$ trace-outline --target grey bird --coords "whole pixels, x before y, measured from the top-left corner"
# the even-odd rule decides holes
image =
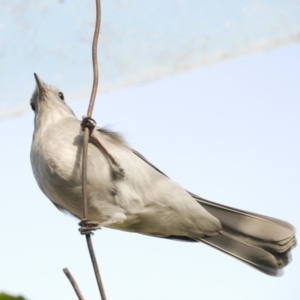
[[[113,166],[107,157],[92,140],[89,141],[87,186],[89,218],[105,227],[144,234],[156,237],[203,242],[228,254],[244,262],[269,275],[280,275],[282,270],[291,260],[290,252],[296,244],[294,227],[285,221],[229,207],[206,200],[187,191],[168,177],[127,144],[119,134],[95,126],[93,134],[116,161],[119,167],[119,173]],[[35,114],[34,129],[30,158],[34,175],[41,190],[59,210],[67,211],[78,218],[82,219],[81,178],[81,162],[83,135],[80,122],[65,102],[63,93],[56,87],[43,83],[35,73],[37,86],[29,102]]]

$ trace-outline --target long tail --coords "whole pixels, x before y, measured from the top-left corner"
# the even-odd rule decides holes
[[[222,225],[222,231],[216,236],[199,238],[199,240],[241,260],[263,272],[270,275],[277,276],[281,274],[282,268],[286,266],[291,260],[290,252],[296,246],[295,231],[294,227],[290,224],[284,221],[240,210],[225,206],[209,201],[190,193],[204,208],[221,221]]]
[[[218,204],[207,200],[190,193],[206,210],[219,219],[222,224],[222,229],[219,235],[200,238],[199,240],[241,260],[267,274],[275,276],[281,274],[281,270],[291,261],[290,251],[296,246],[295,231],[294,227],[288,223],[280,220],[236,209]],[[134,150],[131,151],[151,166],[161,174],[167,176],[149,162],[140,154]],[[170,236],[166,238],[187,241],[196,241],[187,237]]]

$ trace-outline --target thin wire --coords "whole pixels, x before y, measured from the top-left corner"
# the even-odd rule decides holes
[[[94,75],[93,86],[91,94],[90,101],[87,114],[87,117],[91,117],[94,106],[96,94],[97,94],[98,82],[98,67],[97,52],[98,36],[99,38],[101,19],[101,0],[96,0],[96,22],[94,35],[92,47],[92,53],[93,67]]]
[[[100,293],[101,297],[102,300],[107,300],[103,284],[101,278],[99,269],[97,264],[96,257],[94,251],[90,234],[87,234],[86,236],[86,240],[88,245],[90,256],[93,264],[95,275]]]
[[[99,72],[98,71],[97,49],[98,39],[100,31],[101,19],[101,0],[96,0],[96,21],[94,34],[92,48],[93,73],[93,83],[91,95],[86,117],[91,118],[94,106],[98,85]],[[87,178],[87,152],[88,138],[89,130],[86,126],[84,129],[83,153],[82,160],[82,188],[83,210],[83,219],[88,219],[88,206],[86,186]]]
[[[92,89],[91,96],[86,118],[91,118],[96,96],[97,92],[98,82],[98,73],[97,50],[97,46],[98,38],[100,30],[101,16],[101,0],[96,0],[96,22],[93,41],[92,50],[93,67],[94,75],[93,85]],[[88,146],[89,134],[91,129],[87,127],[84,127],[83,153],[82,156],[82,190],[83,212],[83,219],[88,221],[88,210],[87,187],[87,158]],[[86,239],[97,282],[101,297],[102,300],[106,300],[106,297],[99,270],[94,252],[91,237],[90,233],[86,235]]]
[[[82,192],[83,212],[83,219],[87,220],[88,218],[88,209],[87,190],[87,154],[88,146],[89,134],[89,130],[86,126],[84,129],[83,149],[82,158]]]

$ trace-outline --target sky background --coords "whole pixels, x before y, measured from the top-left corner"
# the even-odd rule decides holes
[[[283,44],[300,41],[300,2],[293,0],[230,0],[226,1],[186,0],[102,0],[102,15],[101,36],[99,40],[99,62],[101,66],[99,92],[105,92],[207,65],[251,53],[276,47]],[[0,119],[28,110],[26,94],[31,93],[32,72],[41,73],[54,85],[63,85],[70,99],[75,100],[89,97],[92,79],[91,60],[91,43],[94,30],[95,10],[94,1],[71,0],[0,0],[0,113]]]
[[[170,177],[188,190],[205,198],[226,205],[286,220],[299,230],[300,160],[300,117],[300,44],[296,43],[300,38],[300,5],[298,1],[245,0],[224,2],[216,1],[199,1],[199,6],[190,0],[164,1],[151,1],[151,5],[145,6],[133,0],[104,0],[99,56],[100,66],[100,88],[93,116],[99,126],[108,126],[124,135],[129,144]],[[61,269],[68,267],[79,285],[86,299],[100,299],[85,240],[78,232],[78,220],[58,211],[38,188],[32,173],[29,157],[33,128],[33,114],[30,110],[29,100],[35,87],[34,72],[45,82],[59,87],[79,119],[86,114],[92,81],[92,71],[90,61],[90,39],[93,32],[94,8],[82,1],[0,0],[0,136],[2,140],[0,150],[0,228],[0,291],[22,295],[30,300],[77,299],[74,291]],[[286,268],[284,276],[277,278],[270,277],[218,251],[200,243],[183,243],[105,229],[94,234],[93,241],[108,300],[135,299],[190,299],[296,300],[300,298],[300,247],[293,250],[293,262]]]
[[[169,176],[190,191],[213,201],[285,220],[300,228],[299,214],[300,150],[299,132],[300,92],[300,43],[268,52],[220,64],[138,86],[103,95],[97,98],[94,117],[99,125],[110,125],[115,130],[123,133],[129,143]],[[0,124],[1,147],[0,164],[1,199],[0,204],[1,220],[0,290],[23,295],[29,299],[77,299],[61,269],[68,267],[76,279],[86,299],[99,299],[98,292],[84,237],[80,236],[77,230],[77,220],[58,211],[40,191],[33,178],[29,158],[30,147],[33,129],[33,113],[28,113],[21,116],[3,120]],[[273,299],[298,299],[300,294],[299,279],[300,259],[299,247],[293,251],[293,262],[286,268],[284,276],[277,278],[267,276],[228,256],[200,243],[187,243],[171,241],[104,229],[95,234],[93,240],[108,299]],[[88,99],[70,103],[78,118],[86,113]],[[49,79],[41,73],[40,77],[47,83]],[[33,75],[31,89],[36,88]]]

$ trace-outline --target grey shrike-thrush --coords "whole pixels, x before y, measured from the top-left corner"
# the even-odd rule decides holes
[[[87,186],[89,218],[105,227],[144,234],[159,237],[183,240],[201,241],[239,259],[269,275],[279,275],[281,269],[289,263],[291,250],[296,244],[294,227],[285,221],[229,207],[206,200],[187,191],[169,178],[128,145],[119,134],[95,126],[93,134],[118,163],[122,174],[117,174],[108,159],[92,140],[89,141]],[[43,83],[35,73],[37,86],[32,96],[30,103],[35,114],[34,129],[31,151],[31,162],[34,175],[41,190],[53,203],[58,209],[67,211],[78,218],[82,218],[81,177],[81,162],[83,135],[80,122],[65,102],[63,93],[56,87]]]

